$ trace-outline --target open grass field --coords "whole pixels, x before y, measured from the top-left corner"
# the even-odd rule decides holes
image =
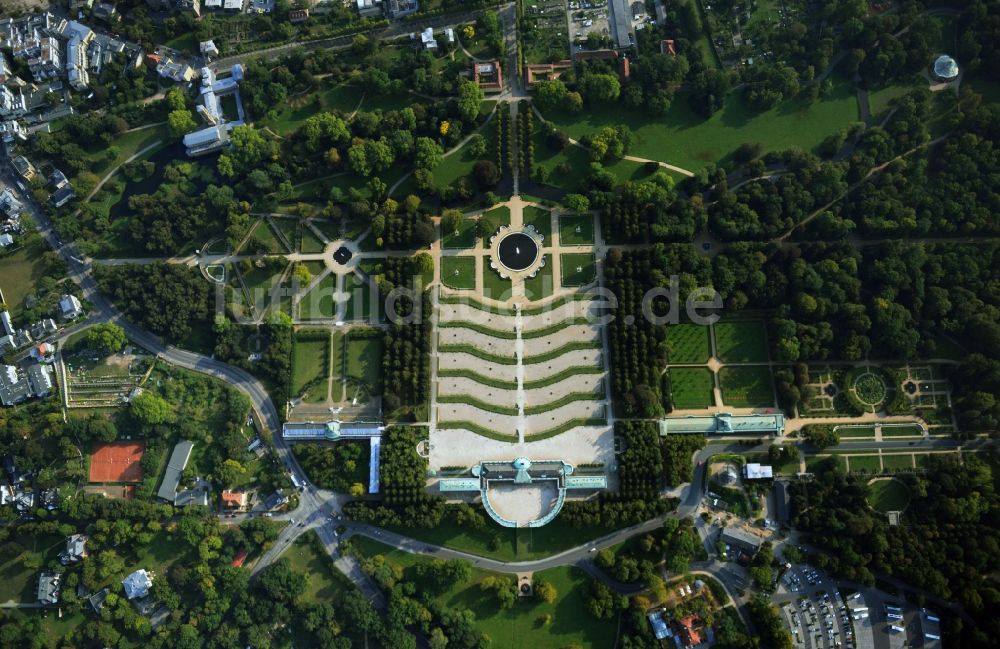
[[[442,233],[442,240],[443,248],[450,249],[464,249],[471,248],[476,245],[475,228],[475,221],[471,219],[464,219],[456,232]]]
[[[485,297],[500,300],[504,300],[510,298],[512,290],[512,284],[510,280],[501,278],[497,270],[490,268],[490,257],[487,255],[483,257],[483,267],[482,271],[483,283],[483,292]]]
[[[545,265],[541,267],[533,278],[529,278],[524,281],[526,297],[530,300],[540,300],[552,295],[554,283],[552,264],[552,256],[547,254],[544,257]]]
[[[368,337],[353,336],[349,334],[347,338],[346,349],[346,377],[353,383],[360,383],[367,387],[370,394],[377,394],[381,392],[382,374],[382,339],[380,335],[366,336]]]
[[[347,301],[344,316],[345,321],[368,320],[372,315],[372,300],[373,290],[370,284],[356,275],[352,274],[346,276],[344,289],[347,294]]]
[[[583,286],[596,280],[596,264],[594,255],[590,253],[567,253],[560,255],[561,271],[561,284],[568,287]]]
[[[872,508],[880,512],[899,511],[904,510],[909,501],[909,491],[903,483],[895,479],[875,481],[869,485],[868,501]]]
[[[904,426],[882,426],[881,433],[883,437],[894,437],[917,436],[922,436],[922,429],[917,425],[906,425]]]
[[[318,253],[323,251],[325,247],[323,242],[314,232],[310,227],[302,227],[301,232],[300,251],[304,253]]]
[[[50,271],[45,254],[47,248],[39,241],[25,246],[14,252],[0,256],[0,289],[3,295],[3,299],[12,317],[17,318],[23,308],[25,299],[29,295],[33,294],[40,281]]]
[[[883,454],[882,458],[883,466],[886,470],[901,469],[909,470],[914,468],[913,453],[904,453],[900,454],[894,453],[892,454]]]
[[[336,303],[333,296],[336,291],[337,275],[328,274],[311,290],[303,296],[300,302],[300,309],[299,318],[306,319],[333,318],[336,314]]]
[[[712,372],[707,368],[672,367],[668,369],[670,382],[670,398],[674,409],[696,409],[714,406]]]
[[[724,363],[768,362],[768,355],[767,342],[763,322],[756,321],[724,321],[716,323],[713,328],[718,358]]]
[[[485,220],[489,226],[488,230],[494,232],[502,225],[509,225],[511,217],[509,207],[502,206],[487,211],[482,214],[480,218]]]
[[[830,93],[810,105],[805,99],[793,99],[783,102],[771,110],[759,113],[748,107],[738,92],[729,94],[723,108],[706,120],[692,110],[685,95],[679,92],[666,115],[658,117],[627,109],[619,104],[598,105],[576,114],[552,113],[544,116],[575,139],[604,127],[624,123],[630,126],[635,136],[631,155],[671,163],[693,171],[715,162],[727,159],[742,142],[760,142],[766,151],[797,147],[812,151],[830,134],[858,120],[857,102],[850,82],[837,78]]]
[[[844,458],[838,455],[826,455],[824,456],[808,456],[806,459],[806,471],[813,473],[824,471],[830,466],[836,467],[842,471],[846,471],[846,464]]]
[[[287,311],[290,303],[290,296],[283,294],[282,286],[287,287],[289,281],[281,282],[286,267],[279,264],[266,264],[260,268],[255,267],[242,275],[249,291],[252,302],[260,313],[273,308]]]
[[[559,240],[561,245],[589,245],[594,243],[594,232],[593,217],[589,215],[564,215],[559,217]]]
[[[523,211],[523,221],[524,225],[531,225],[540,233],[545,237],[544,244],[549,244],[552,232],[551,221],[551,212],[547,209],[534,206],[526,206]]]
[[[547,138],[541,133],[542,128],[537,128],[533,138],[535,146],[535,168],[545,168],[548,173],[546,185],[572,192],[578,191],[585,176],[589,173],[590,157],[589,153],[584,147],[569,145],[561,150],[554,148],[548,144]],[[567,165],[569,170],[561,171],[557,168],[563,165]]]
[[[264,120],[262,125],[282,136],[290,134],[297,129],[311,116],[323,110],[337,110],[347,113],[353,112],[361,103],[364,92],[363,88],[349,84],[339,84],[339,85],[323,87],[317,91],[291,97],[279,108],[275,108],[275,114]]]
[[[291,389],[292,396],[299,396],[308,384],[327,376],[329,365],[329,347],[330,343],[328,331],[323,330],[301,330],[296,333],[293,350]],[[315,337],[316,333],[320,333],[324,336],[321,340]],[[325,396],[326,381],[321,386]]]
[[[881,462],[878,455],[852,455],[847,458],[849,463],[850,470],[855,472],[859,471],[863,471],[871,473],[876,473],[881,471]]]
[[[308,580],[306,589],[303,596],[307,601],[329,601],[337,592],[350,587],[343,576],[333,568],[330,557],[321,555],[314,545],[313,538],[316,532],[311,530],[298,538],[281,556],[289,560],[290,568],[294,572],[306,575]]]
[[[704,363],[708,361],[711,354],[709,336],[709,327],[687,323],[668,326],[667,331],[667,338],[670,348],[669,359],[670,363]]]
[[[245,248],[254,242],[267,253],[284,254],[289,252],[285,247],[278,239],[275,233],[265,220],[260,220],[254,228]]]
[[[839,427],[836,431],[839,437],[844,438],[875,438],[875,431],[873,426],[850,426],[848,427]]]
[[[491,647],[498,649],[524,649],[530,647],[580,647],[584,649],[601,649],[613,646],[617,626],[611,621],[599,621],[586,613],[583,595],[588,576],[576,567],[561,567],[536,573],[536,577],[552,583],[558,594],[556,601],[550,604],[532,598],[520,600],[509,610],[500,609],[492,592],[484,591],[478,583],[493,573],[475,569],[469,582],[454,585],[442,594],[434,598],[437,603],[447,608],[461,607],[470,609],[476,616],[476,626],[491,638]],[[416,579],[414,566],[428,560],[392,548],[367,538],[355,537],[352,542],[364,557],[382,554],[391,562],[404,567],[408,579]],[[543,625],[538,621],[545,616],[551,616],[551,622]]]
[[[459,290],[474,290],[476,286],[476,269],[475,258],[468,256],[446,256],[441,258],[441,282],[447,287]]]
[[[750,408],[769,407],[774,407],[774,398],[770,370],[766,367],[724,367],[720,372],[720,383],[723,401],[726,406]]]

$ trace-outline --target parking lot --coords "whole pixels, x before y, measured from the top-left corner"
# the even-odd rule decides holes
[[[807,649],[824,649],[837,648],[852,649],[856,646],[866,649],[873,649],[871,632],[867,634],[868,641],[856,644],[849,610],[832,580],[819,571],[808,566],[793,566],[780,578],[777,601],[781,607],[781,613],[792,635],[796,647]]]
[[[610,32],[609,23],[609,6],[607,1],[573,0],[568,3],[566,13],[569,26],[569,40],[574,51],[582,50],[587,48],[586,42],[588,34],[594,32],[603,36],[609,36]]]

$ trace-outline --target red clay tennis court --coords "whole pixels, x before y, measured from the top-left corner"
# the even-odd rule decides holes
[[[122,442],[124,443],[108,443],[97,445],[91,456],[89,482],[138,482],[142,480],[143,474],[140,464],[144,451],[144,445],[140,443]]]

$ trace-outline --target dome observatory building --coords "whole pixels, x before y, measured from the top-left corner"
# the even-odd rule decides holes
[[[959,68],[955,60],[951,57],[947,55],[942,55],[935,60],[933,67],[933,73],[935,77],[942,81],[952,81],[959,75]]]

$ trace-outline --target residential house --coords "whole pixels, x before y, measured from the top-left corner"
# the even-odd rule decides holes
[[[80,11],[86,10],[91,8],[94,4],[94,0],[69,0],[69,10],[74,13]]]
[[[54,320],[50,318],[46,318],[28,327],[32,338],[39,340],[44,338],[56,332],[58,328]],[[51,353],[51,347],[48,347],[48,352]]]
[[[747,463],[744,467],[744,478],[747,480],[773,479],[773,467],[766,465],[762,465],[758,463]]]
[[[86,543],[89,537],[81,534],[75,534],[70,536],[66,540],[66,546],[63,552],[59,556],[60,562],[64,565],[69,565],[80,561],[87,557]]]
[[[245,508],[247,503],[247,496],[246,492],[235,492],[226,490],[222,492],[221,497],[222,506],[227,509],[232,509],[241,510]]]
[[[15,91],[5,85],[0,85],[0,117],[12,118],[20,117],[28,112],[27,97],[19,90]]]
[[[31,388],[26,378],[18,370],[14,365],[0,365],[0,405],[8,406],[15,405],[24,401],[31,397]]]
[[[309,17],[309,9],[297,9],[289,12],[288,17],[290,23],[295,24],[299,24],[305,22]]]
[[[0,122],[0,138],[5,143],[10,144],[16,140],[27,141],[27,131],[21,123],[15,119],[11,119]]]
[[[144,569],[139,569],[127,576],[122,582],[125,591],[126,599],[131,600],[147,596],[152,585],[152,576]]]
[[[220,53],[216,45],[212,39],[207,41],[201,42],[199,47],[201,52],[202,56],[207,57],[218,57]]]
[[[30,388],[33,396],[41,398],[47,396],[51,393],[54,386],[51,368],[47,365],[43,364],[34,364],[29,366],[26,373]]]
[[[61,296],[59,303],[60,316],[63,321],[70,321],[82,315],[83,311],[82,304],[76,296],[69,294]]]
[[[437,49],[437,42],[433,34],[433,27],[429,27],[420,33],[420,37],[423,47],[428,50],[433,50]]]
[[[26,158],[22,155],[18,155],[11,159],[11,162],[14,167],[16,172],[25,180],[29,182],[34,178],[37,173],[37,171],[33,164]]]
[[[383,11],[382,0],[356,0],[356,5],[358,12],[361,17],[373,17],[381,15]]]
[[[263,503],[263,509],[267,511],[275,511],[289,502],[289,498],[285,496],[282,489],[278,489],[277,491],[266,498]]]
[[[174,507],[184,507],[196,505],[206,507],[209,505],[209,499],[208,488],[202,486],[191,489],[187,489],[176,493],[173,500]]]
[[[156,70],[159,75],[163,77],[168,78],[178,83],[184,83],[189,82],[196,78],[199,74],[189,65],[182,62],[175,62],[168,58],[156,65]]]
[[[388,18],[397,19],[416,12],[419,8],[419,4],[418,0],[385,0],[384,5],[385,12]]]
[[[95,614],[99,614],[107,598],[110,593],[109,589],[106,587],[93,594],[88,599],[88,603],[91,609]]]
[[[95,37],[94,32],[87,26],[75,21],[69,21],[62,33],[63,37],[68,39],[66,53],[66,70],[68,82],[73,89],[79,91],[85,90],[89,85],[88,46]]]
[[[671,623],[675,634],[675,638],[679,641],[679,645],[685,649],[698,646],[705,642],[705,626],[703,622],[697,614],[692,614]]]
[[[100,2],[94,6],[91,15],[95,20],[100,20],[110,24],[117,21],[119,18],[116,8],[113,4],[105,2]]]
[[[58,189],[50,195],[50,201],[56,208],[60,208],[77,196],[71,186],[67,185]]]
[[[37,601],[44,606],[49,606],[58,604],[59,600],[62,575],[56,573],[44,572],[39,575],[37,587]]]
[[[8,233],[0,234],[0,247],[3,247],[5,249],[13,245],[14,241],[13,237]]]
[[[0,211],[9,219],[16,219],[21,213],[23,209],[23,204],[15,198],[11,190],[6,188],[0,192]]]
[[[31,357],[40,362],[45,362],[53,351],[50,345],[46,343],[42,343],[32,348],[30,353]]]
[[[4,311],[0,312],[0,326],[2,326],[4,331],[7,336],[14,336],[15,330],[12,324],[11,317],[9,311]]]
[[[30,51],[38,53],[28,59],[28,66],[36,82],[42,82],[57,78],[62,72],[63,68],[61,47],[58,40],[50,35],[39,39],[37,43]]]
[[[49,182],[53,187],[54,189],[58,189],[68,184],[69,181],[63,172],[57,168],[55,168],[49,177]]]

